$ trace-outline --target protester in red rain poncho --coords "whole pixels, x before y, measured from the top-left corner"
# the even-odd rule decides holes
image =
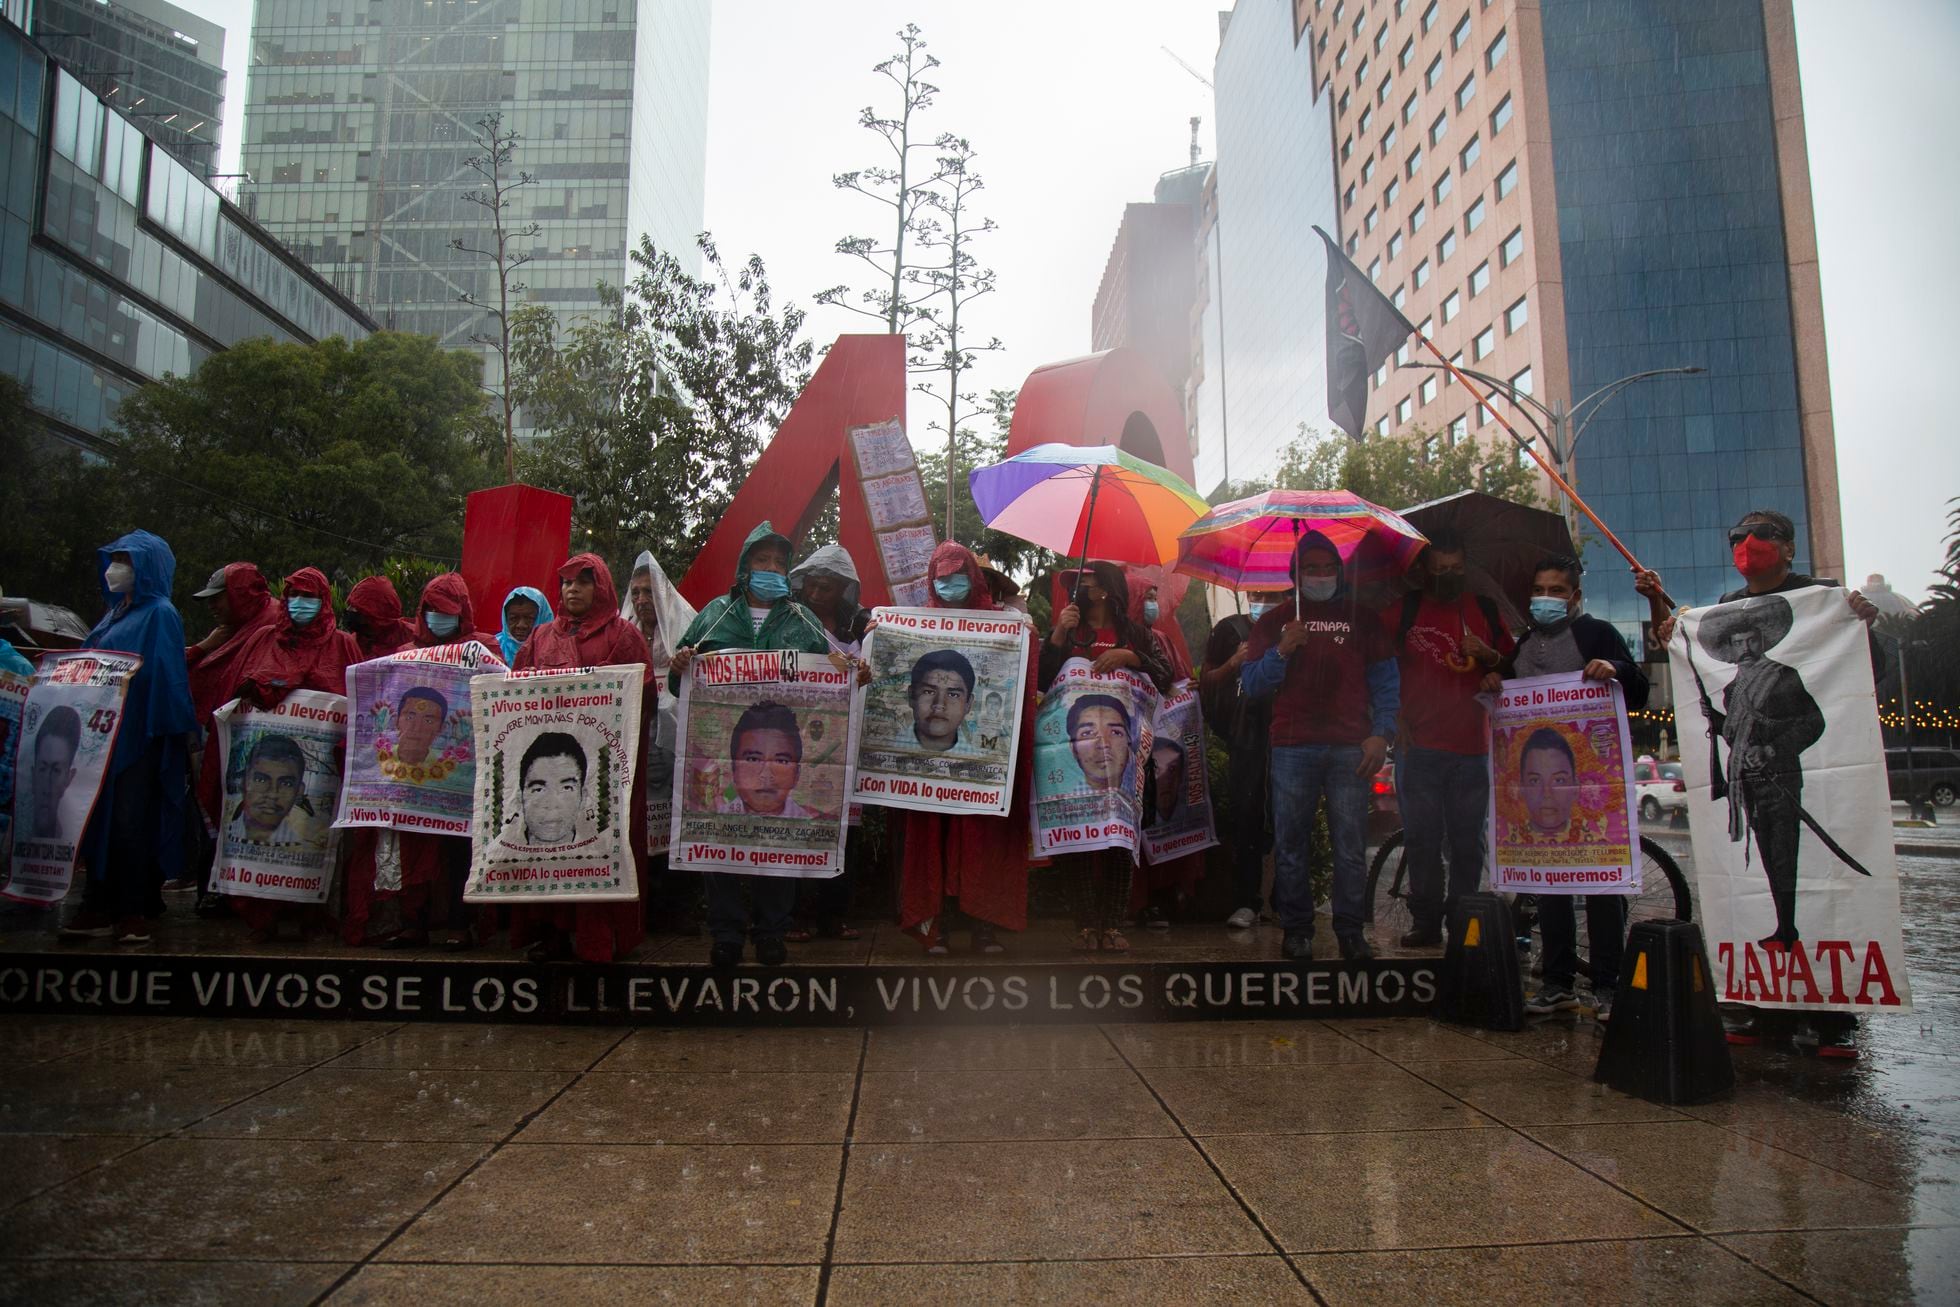
[[[403,607],[395,586],[387,577],[377,575],[363,578],[351,588],[346,598],[347,618],[344,626],[359,642],[363,661],[392,654],[415,643],[416,626],[403,619]]]
[[[414,645],[424,647],[472,640],[485,644],[493,653],[500,650],[497,633],[480,630],[474,621],[472,603],[467,584],[461,574],[452,572],[434,577],[424,588],[416,612]]]
[[[431,942],[458,949],[473,947],[477,941],[477,913],[460,898],[469,873],[471,847],[468,838],[415,832],[357,831],[349,858],[342,923],[342,939],[350,945],[373,944],[385,948],[418,947]],[[385,578],[373,577],[359,583],[349,595],[350,609],[360,597],[360,611],[379,628],[391,600],[396,625],[405,635],[401,646],[376,652],[377,657],[408,647],[423,648],[475,640],[498,652],[497,637],[476,630],[468,587],[459,573],[445,573],[430,580],[421,592],[414,624],[400,619],[399,599]],[[378,888],[377,879],[393,884],[399,859],[399,888]],[[381,861],[389,863],[387,876],[379,876]]]
[[[560,596],[553,620],[535,628],[514,659],[513,670],[569,670],[636,663],[644,666],[647,691],[642,698],[642,714],[652,712],[655,701],[649,645],[636,626],[619,619],[620,602],[607,566],[596,554],[584,553],[573,557],[559,568]],[[644,804],[628,803],[630,840],[639,882],[640,901],[539,907],[512,907],[510,933],[513,947],[529,946],[529,957],[539,961],[575,955],[583,961],[611,961],[637,946],[644,934],[642,903],[646,895],[647,841]],[[637,796],[642,792],[641,759],[628,792]]]
[[[320,570],[307,566],[285,578],[275,621],[259,628],[235,657],[230,682],[221,689],[221,704],[235,697],[254,707],[272,708],[296,690],[345,695],[347,667],[360,660],[358,641],[337,627],[330,584]],[[225,825],[223,782],[215,736],[207,742],[199,783],[199,799],[213,830],[221,833]],[[270,932],[285,905],[272,900],[233,896],[233,908],[256,932]]]
[[[253,563],[238,562],[224,566],[219,590],[209,598],[218,624],[204,640],[186,650],[190,686],[199,732],[208,732],[213,713],[228,700],[228,690],[234,682],[238,656],[256,633],[281,618],[281,607],[274,603],[265,579]]]
[[[1131,567],[1124,570],[1129,589],[1129,618],[1156,633],[1174,684],[1188,681],[1193,673],[1187,642],[1175,613],[1189,582],[1161,567]],[[1173,908],[1190,897],[1204,877],[1205,863],[1203,852],[1187,854],[1164,863],[1145,863],[1139,866],[1132,887],[1130,909],[1141,925],[1154,928],[1168,928]],[[1193,765],[1205,765],[1202,757],[1193,760]]]
[[[1027,924],[1029,795],[1032,766],[1033,692],[1036,674],[1035,655],[1031,644],[1020,721],[1020,740],[1011,811],[1006,817],[905,811],[899,925],[932,952],[944,952],[950,901],[972,922],[976,949],[998,953],[991,927],[1022,931]],[[950,542],[939,545],[931,557],[928,575],[934,583],[929,607],[1006,612],[995,603],[976,557],[963,546]],[[943,599],[940,584],[961,577],[968,582],[964,598]]]

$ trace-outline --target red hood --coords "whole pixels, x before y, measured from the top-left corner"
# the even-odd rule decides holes
[[[541,669],[560,670],[634,663],[646,666],[645,676],[651,680],[652,670],[648,643],[636,625],[620,620],[617,593],[608,568],[598,556],[588,553],[574,556],[558,569],[561,580],[577,576],[581,570],[591,569],[596,584],[591,609],[576,619],[559,609],[552,620],[537,627],[517,655],[515,670]]]
[[[424,647],[482,638],[477,631],[467,584],[460,573],[451,572],[439,575],[428,582],[422,592],[415,620],[415,644]],[[428,609],[459,616],[458,629],[452,636],[438,637],[427,625],[425,614]]]
[[[272,599],[267,582],[255,564],[245,562],[227,564],[224,570],[223,585],[234,631],[243,631],[269,618],[271,614],[267,611]]]
[[[581,571],[589,569],[594,574],[595,590],[591,607],[583,617],[573,618],[563,611],[562,605],[554,606],[555,622],[583,637],[589,637],[602,631],[608,623],[618,620],[620,602],[608,567],[597,554],[583,553],[572,557],[559,567],[557,573],[561,581],[575,578]]]
[[[355,633],[364,655],[370,658],[393,653],[413,643],[416,636],[415,627],[402,619],[402,603],[393,583],[387,577],[377,575],[364,578],[355,584],[347,595],[346,606],[351,614],[358,614],[362,620],[361,629]]]
[[[282,609],[274,603],[265,579],[253,563],[239,562],[225,565],[224,587],[231,618],[232,633],[221,646],[197,659],[189,668],[189,682],[199,725],[209,727],[212,713],[229,699],[236,678],[238,657],[259,630],[283,619]]]
[[[282,583],[282,597],[278,617],[279,630],[278,639],[282,644],[296,648],[319,645],[332,641],[337,632],[337,620],[334,609],[331,585],[325,575],[315,567],[305,567],[289,575]],[[294,597],[310,597],[319,599],[321,606],[318,616],[304,627],[294,625],[285,612],[284,600]]]
[[[956,570],[966,575],[970,582],[969,596],[962,604],[944,602],[929,586],[928,606],[938,608],[957,608],[995,611],[999,607],[993,601],[986,577],[975,555],[964,546],[954,542],[946,542],[937,546],[931,556],[927,575],[930,580],[935,580]],[[948,564],[957,564],[956,568],[949,568]]]
[[[294,690],[306,689],[345,694],[345,668],[360,658],[359,642],[337,628],[330,584],[320,570],[308,567],[291,574],[283,583],[285,597],[309,596],[321,599],[321,611],[312,623],[298,628],[286,616],[281,605],[276,626],[261,629],[240,656],[227,696],[242,693],[247,685],[254,686],[259,703],[272,704]]]
[[[1125,567],[1124,573],[1129,592],[1128,613],[1131,620],[1157,634],[1167,654],[1173,681],[1187,679],[1193,673],[1188,644],[1176,615],[1176,610],[1188,585],[1188,579],[1168,572],[1163,567],[1147,567]],[[1145,598],[1153,588],[1157,591],[1159,618],[1154,624],[1145,620],[1144,610]]]

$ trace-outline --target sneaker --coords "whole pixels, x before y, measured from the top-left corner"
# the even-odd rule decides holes
[[[110,938],[115,932],[115,923],[105,914],[84,909],[76,913],[58,932],[61,937],[72,939],[89,939]]]
[[[755,948],[757,960],[762,966],[775,967],[783,965],[789,959],[785,941],[780,938],[764,938],[756,941]]]
[[[709,956],[710,966],[718,970],[728,970],[739,966],[742,960],[743,946],[737,943],[723,943],[719,942],[712,945]]]
[[[1172,924],[1168,912],[1161,905],[1151,904],[1146,906],[1138,923],[1148,929],[1159,930],[1168,930]]]
[[[139,916],[128,916],[118,920],[114,932],[115,942],[119,945],[137,945],[149,943],[152,939],[151,928],[147,920]]]
[[[1838,1026],[1834,1023],[1822,1026],[1810,1021],[1803,1021],[1792,1032],[1792,1041],[1797,1050],[1810,1052],[1819,1057],[1841,1060],[1855,1060],[1858,1056],[1855,1025]]]
[[[1721,1015],[1726,1040],[1729,1044],[1737,1046],[1755,1046],[1762,1042],[1764,1033],[1759,1013],[1753,1009],[1745,1009],[1734,1014]]]
[[[1594,998],[1595,1020],[1602,1025],[1610,1022],[1615,995],[1612,989],[1594,991]]]
[[[1234,911],[1224,922],[1229,928],[1238,930],[1251,929],[1257,924],[1257,913],[1249,907],[1242,907]]]
[[[1423,926],[1419,925],[1400,936],[1399,946],[1405,948],[1428,948],[1441,947],[1445,942],[1443,934],[1439,925]]]
[[[1349,961],[1359,961],[1372,960],[1376,955],[1372,946],[1365,937],[1357,935],[1340,936],[1337,941],[1342,958]]]
[[[1524,1010],[1527,1014],[1541,1015],[1576,1009],[1580,1006],[1577,997],[1571,989],[1563,986],[1547,984],[1525,1001]]]
[[[1311,961],[1313,954],[1311,934],[1304,932],[1289,932],[1283,937],[1282,950],[1285,959],[1301,961]]]

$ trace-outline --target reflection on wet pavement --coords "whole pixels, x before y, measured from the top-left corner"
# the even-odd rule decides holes
[[[1720,1101],[1668,1110],[1593,1084],[1598,1028],[1572,1014],[1505,1035],[1414,1020],[1239,1022],[923,1030],[678,1030],[23,1016],[0,1018],[0,1302],[628,1302],[1504,1302],[1953,1302],[1960,1271],[1960,859],[1900,859],[1916,1013],[1866,1020],[1856,1064],[1827,1064],[1784,1047],[1736,1049],[1737,1090]],[[1194,956],[1264,946],[1191,926],[1157,946]],[[870,931],[858,957],[888,947]]]

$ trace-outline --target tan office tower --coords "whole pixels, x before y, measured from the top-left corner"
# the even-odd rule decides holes
[[[1557,451],[1590,504],[1683,601],[1706,602],[1734,583],[1722,530],[1752,507],[1780,508],[1799,524],[1799,568],[1841,577],[1841,532],[1824,334],[1791,5],[1779,0],[1291,0],[1297,45],[1310,48],[1317,103],[1329,104],[1340,239],[1356,261],[1459,366],[1492,377],[1508,418],[1532,438],[1578,446]],[[1518,457],[1494,421],[1415,349],[1377,373],[1368,401],[1371,430],[1389,436],[1420,430],[1438,441],[1479,440],[1497,457]],[[1618,562],[1602,547],[1591,550],[1590,610],[1630,629],[1646,611]],[[1699,374],[1668,373],[1611,389],[1623,377],[1691,367]],[[1220,142],[1220,177],[1238,165]],[[1239,11],[1287,0],[1239,0]],[[1569,419],[1573,403],[1609,391]]]

